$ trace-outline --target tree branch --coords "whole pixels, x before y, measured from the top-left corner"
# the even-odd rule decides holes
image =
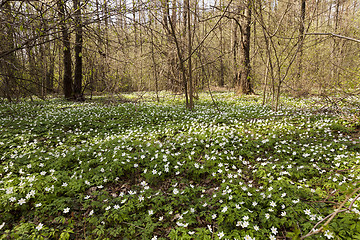
[[[339,38],[348,40],[353,41],[359,43],[360,43],[360,40],[358,39],[353,38],[337,34],[333,33],[305,33],[305,35],[320,35],[331,36]]]

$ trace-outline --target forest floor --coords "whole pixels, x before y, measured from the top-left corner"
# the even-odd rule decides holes
[[[215,104],[209,95],[201,93],[193,111],[185,110],[183,101],[176,97],[160,96],[160,103],[154,102],[154,95],[146,99],[141,95],[131,94],[109,100],[98,98],[82,103],[66,102],[58,99],[0,104],[0,239],[225,239],[354,239],[360,239],[360,157],[359,112],[360,100],[356,98],[331,104],[321,102],[319,98],[296,99],[282,98],[280,110],[276,112],[266,105],[262,106],[260,96],[237,97],[230,93],[214,93]]]

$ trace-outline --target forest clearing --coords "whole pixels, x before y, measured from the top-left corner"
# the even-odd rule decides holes
[[[359,182],[360,140],[358,114],[360,98],[351,98],[326,107],[319,97],[303,99],[282,98],[281,110],[275,112],[268,106],[261,105],[261,96],[247,96],[239,97],[232,93],[201,94],[192,111],[186,110],[183,98],[161,96],[162,102],[150,101],[156,94],[147,93],[148,101],[136,102],[138,94],[124,94],[121,102],[109,102],[99,98],[81,103],[54,99],[46,101],[37,100],[18,103],[5,103],[0,106],[1,127],[0,146],[1,157],[0,174],[0,239],[248,239],[360,239],[359,203]]]

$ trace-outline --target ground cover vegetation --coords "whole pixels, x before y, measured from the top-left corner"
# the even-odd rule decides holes
[[[134,0],[89,0],[85,1],[71,0],[24,1],[20,0],[1,0],[0,7],[0,96],[8,101],[17,101],[22,98],[35,96],[45,99],[54,95],[62,96],[69,100],[84,101],[88,96],[137,91],[172,91],[183,95],[190,110],[197,92],[216,87],[236,91],[239,95],[255,93],[272,96],[271,100],[276,108],[279,95],[286,93],[294,96],[348,94],[359,94],[360,58],[360,35],[359,0],[300,0],[290,1],[268,0],[157,0],[150,1]]]
[[[134,94],[127,96],[130,101],[125,103],[107,103],[101,100],[78,103],[58,99],[16,103],[3,103],[0,108],[1,125],[0,146],[0,239],[247,239],[360,239],[359,202],[358,198],[360,150],[359,123],[342,117],[331,107],[320,107],[316,98],[302,99],[283,98],[280,112],[272,111],[270,107],[261,105],[261,99],[256,96],[235,97],[233,93],[216,93],[216,107],[209,95],[202,95],[192,111],[186,110],[182,99],[163,99],[161,103],[131,101]],[[351,99],[352,105],[340,106],[342,113],[355,117],[359,99]]]

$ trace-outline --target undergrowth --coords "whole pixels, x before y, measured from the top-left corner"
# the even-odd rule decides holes
[[[217,108],[208,95],[201,96],[194,111],[185,111],[182,100],[166,99],[159,103],[127,102],[107,104],[97,100],[79,104],[56,100],[1,104],[0,109],[1,126],[0,133],[0,239],[248,239],[299,239],[319,228],[344,200],[345,211],[340,212],[317,234],[310,235],[307,239],[360,239],[360,225],[357,195],[349,196],[359,185],[360,145],[355,124],[345,120],[332,112],[316,111],[312,99],[300,100],[283,99],[282,111],[274,112],[267,106],[262,106],[258,97],[240,98],[227,93],[215,94]]]

